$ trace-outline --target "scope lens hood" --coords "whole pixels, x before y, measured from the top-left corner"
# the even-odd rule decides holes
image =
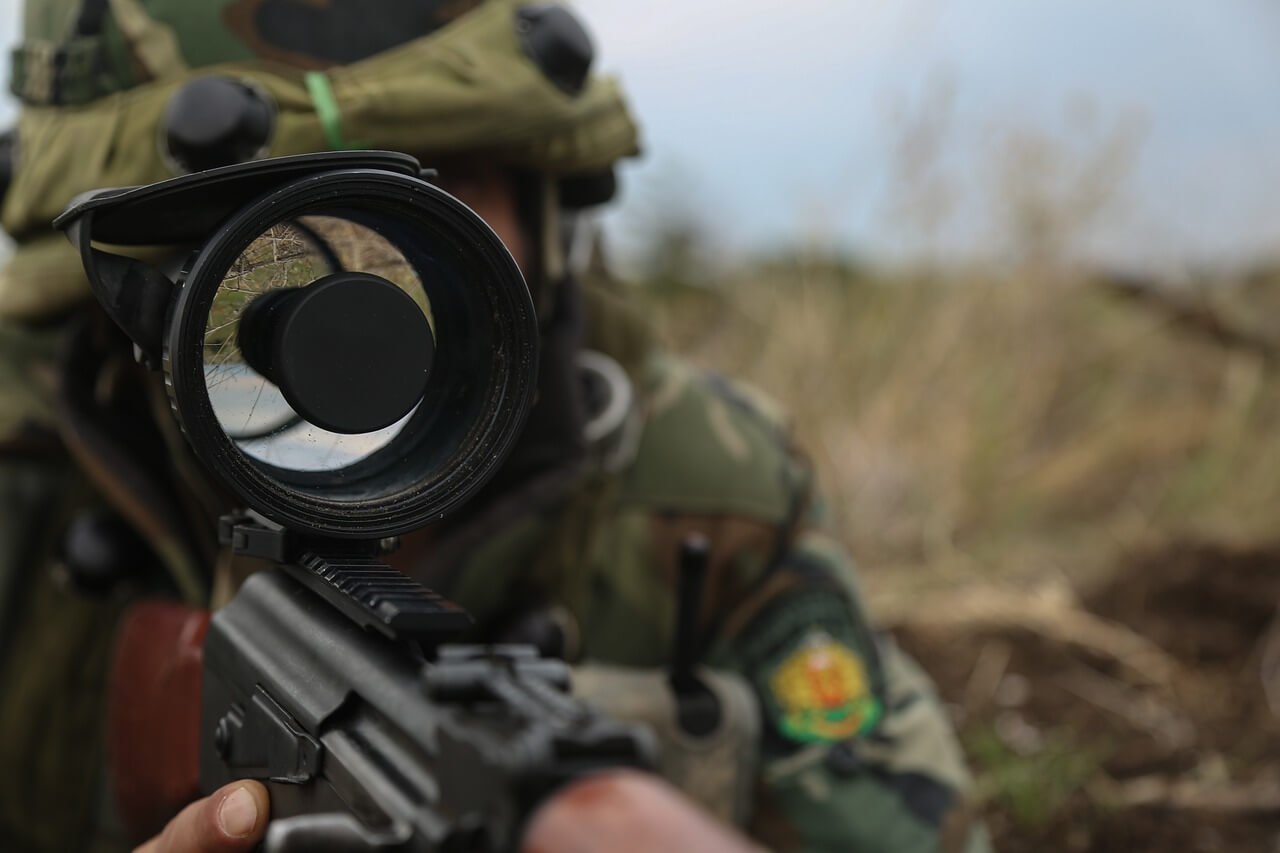
[[[526,419],[536,385],[538,329],[530,294],[515,261],[489,226],[460,201],[420,178],[415,159],[385,152],[345,152],[266,160],[189,175],[142,188],[103,191],[78,199],[57,222],[79,249],[96,296],[149,362],[163,371],[174,412],[198,457],[251,508],[294,532],[333,538],[371,539],[397,535],[445,517],[479,490],[505,459]],[[188,259],[176,276],[101,245],[177,246]]]

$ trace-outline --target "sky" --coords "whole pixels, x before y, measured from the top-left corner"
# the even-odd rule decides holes
[[[873,257],[989,254],[1008,250],[1018,209],[1011,201],[1031,195],[1052,210],[1091,210],[1071,217],[1075,250],[1132,265],[1231,263],[1280,251],[1280,111],[1280,5],[1270,0],[803,0],[646,0],[577,0],[599,47],[598,68],[622,77],[643,126],[645,157],[624,169],[622,203],[606,220],[622,245],[666,217],[698,221],[716,246],[734,254],[816,243]],[[16,41],[17,0],[0,0],[0,44]]]
[[[758,248],[776,242],[830,240],[870,254],[998,251],[1009,235],[1000,184],[1013,140],[1033,136],[1053,146],[1066,183],[1111,144],[1128,150],[1108,186],[1112,197],[1082,243],[1086,250],[1134,266],[1236,260],[1280,248],[1280,107],[1274,88],[1280,77],[1280,5],[1268,0],[1034,0],[790,0],[738,0],[733,5],[651,0],[640,17],[633,2],[581,0],[602,49],[602,67],[621,72],[644,119],[649,158],[628,175],[631,194],[677,171],[689,183],[722,237],[734,246]],[[944,185],[951,215],[929,229],[900,211],[921,179]],[[932,128],[937,150],[923,167],[908,167],[899,155],[912,127]]]

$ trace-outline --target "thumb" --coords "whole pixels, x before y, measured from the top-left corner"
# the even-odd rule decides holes
[[[190,804],[171,820],[160,835],[136,849],[134,853],[238,853],[252,850],[265,833],[269,811],[269,801],[266,789],[256,781],[242,781],[227,785],[210,796]]]

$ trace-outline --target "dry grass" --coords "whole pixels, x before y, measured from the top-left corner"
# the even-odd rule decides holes
[[[1258,849],[1280,823],[1273,799],[1257,806],[1253,792],[1272,778],[1255,770],[1276,734],[1274,711],[1267,714],[1259,672],[1258,616],[1272,624],[1280,499],[1280,388],[1267,307],[1280,302],[1280,283],[1273,278],[1218,282],[1199,296],[1212,316],[1265,346],[1231,347],[1186,322],[1186,312],[1125,298],[1085,276],[1037,260],[1014,272],[875,277],[806,262],[738,278],[713,289],[671,288],[652,292],[657,313],[672,344],[704,366],[749,378],[787,406],[818,466],[843,534],[860,563],[873,618],[891,627],[936,678],[978,774],[978,791],[999,850],[1128,849],[1183,850],[1192,835],[1200,849]],[[1152,740],[1140,710],[1167,709],[1184,737],[1174,748]],[[1026,694],[1017,708],[977,698],[1019,678]],[[994,646],[1007,649],[998,673],[986,677],[980,657]],[[1213,657],[1213,636],[1244,636],[1232,654]],[[1130,786],[1156,786],[1154,806],[1129,797]],[[1204,799],[1181,801],[1167,793],[1185,788]],[[1211,782],[1204,768],[1234,767]],[[1034,748],[1017,742],[1019,731],[1035,735]],[[1168,637],[1185,637],[1181,646],[1163,647]]]
[[[855,276],[824,265],[799,263],[767,274],[743,276],[714,289],[668,291],[655,301],[669,339],[698,363],[749,378],[782,401],[795,415],[801,435],[818,462],[834,508],[875,593],[975,579],[1040,582],[1056,576],[1076,586],[1090,582],[1125,550],[1188,534],[1236,543],[1271,538],[1280,497],[1280,386],[1260,357],[1196,338],[1148,307],[1119,300],[1081,275],[1035,267],[1012,272],[883,278]],[[1222,304],[1257,304],[1271,285],[1254,281],[1248,286],[1218,285]]]

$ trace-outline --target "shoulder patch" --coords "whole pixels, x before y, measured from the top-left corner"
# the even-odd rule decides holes
[[[778,707],[777,723],[781,733],[793,740],[808,743],[830,743],[844,741],[874,726],[881,713],[880,704],[874,696],[866,668],[857,653],[822,630],[816,629],[805,636],[776,666],[767,678],[768,688]]]
[[[740,671],[753,683],[760,700],[765,727],[766,749],[775,756],[789,754],[801,745],[838,743],[868,735],[879,727],[886,708],[884,674],[876,641],[866,626],[865,617],[857,603],[835,585],[820,585],[810,581],[782,590],[776,598],[750,618],[746,625],[714,649],[708,658],[712,665]]]

